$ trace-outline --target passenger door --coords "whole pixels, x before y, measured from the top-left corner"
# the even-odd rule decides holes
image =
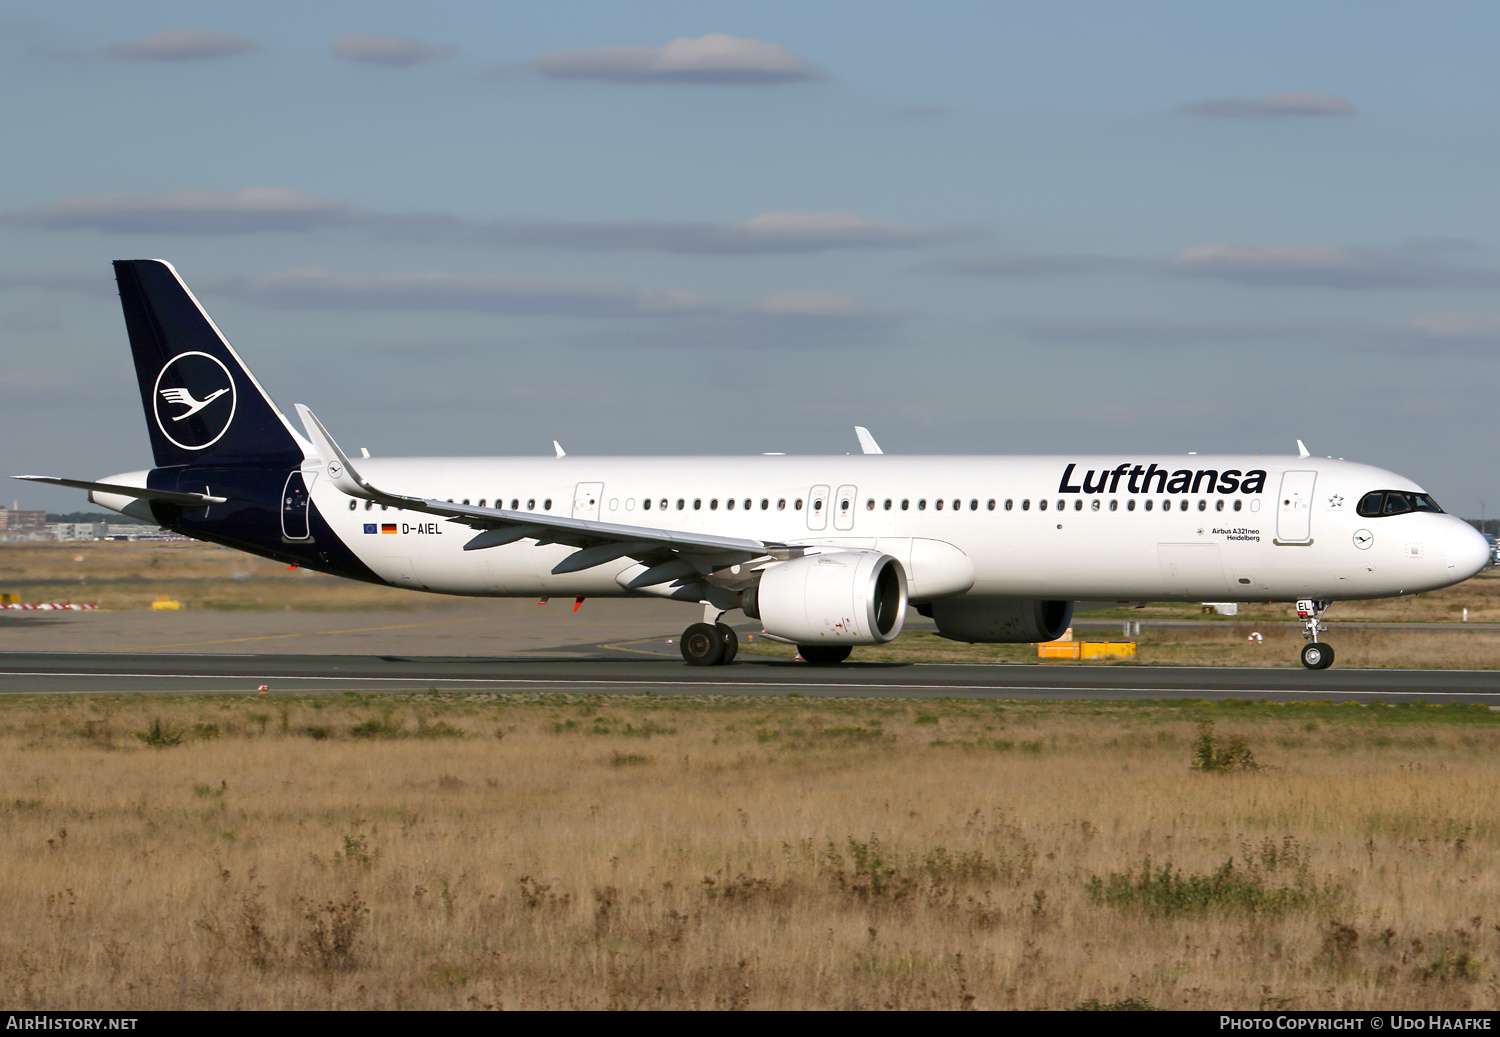
[[[1314,487],[1317,473],[1313,471],[1289,471],[1283,474],[1278,500],[1277,533],[1276,539],[1278,543],[1293,544],[1309,543],[1311,539],[1310,522]]]
[[[851,530],[854,523],[855,511],[857,500],[857,487],[850,485],[839,486],[838,492],[833,499],[834,517],[834,525],[837,530]]]
[[[308,515],[309,491],[301,471],[294,471],[289,476],[285,484],[282,497],[281,522],[283,537],[288,540],[306,540],[310,537]]]

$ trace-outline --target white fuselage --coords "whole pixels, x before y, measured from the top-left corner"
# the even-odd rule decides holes
[[[1489,549],[1477,531],[1456,517],[1428,512],[1363,518],[1354,510],[1363,495],[1374,490],[1422,491],[1410,480],[1379,468],[1329,459],[1192,455],[1185,457],[1004,457],[848,455],[816,457],[373,458],[359,463],[367,479],[404,495],[632,525],[815,546],[884,552],[902,560],[915,602],[956,595],[1018,599],[1243,601],[1374,598],[1436,589],[1469,578],[1487,563]],[[463,551],[475,532],[460,524],[353,499],[331,484],[319,461],[303,467],[315,507],[355,554],[387,583],[443,593],[498,596],[627,594],[617,577],[637,564],[627,557],[565,576],[550,571],[576,549],[526,540],[485,550]],[[1144,481],[1138,469],[1153,466],[1167,476]],[[1218,477],[1240,485],[1226,492]],[[1247,475],[1264,471],[1259,486]]]

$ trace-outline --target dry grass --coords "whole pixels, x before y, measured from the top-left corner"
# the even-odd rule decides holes
[[[1476,707],[1048,703],[763,699],[434,696],[404,697],[0,700],[0,888],[0,1001],[14,1008],[862,1007],[1053,1008],[1136,999],[1163,1008],[1495,1008],[1500,924],[1500,718]],[[1212,774],[1192,767],[1203,721],[1218,739],[1241,738],[1259,768]]]
[[[411,609],[427,596],[325,575],[209,544],[194,542],[150,542],[102,541],[70,543],[19,543],[0,545],[0,591],[19,592],[25,602],[94,603],[105,609],[149,609],[158,596],[172,597],[190,608],[237,610],[308,610]]]
[[[401,589],[375,586],[303,570],[288,570],[284,565],[214,545],[192,542],[0,543],[0,591],[20,591],[25,601],[95,602],[108,609],[147,609],[159,594],[167,594],[194,608],[279,610],[285,607],[329,610],[414,608],[425,596]],[[1500,570],[1488,570],[1464,584],[1431,593],[1365,602],[1339,602],[1329,614],[1329,621],[1458,622],[1467,606],[1471,622],[1500,622]],[[1154,603],[1143,609],[1130,608],[1083,614],[1079,618],[1162,619],[1205,618],[1198,603]],[[1240,622],[1294,619],[1291,606],[1281,603],[1272,605],[1241,604]]]

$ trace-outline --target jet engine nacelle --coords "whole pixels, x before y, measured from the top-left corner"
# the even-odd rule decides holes
[[[744,592],[741,605],[747,615],[761,621],[767,634],[798,644],[874,644],[892,641],[902,630],[908,598],[907,578],[901,563],[889,555],[871,551],[832,551],[776,563],[763,570],[758,586]]]
[[[973,643],[1032,643],[1055,640],[1065,632],[1070,624],[1074,609],[1074,601],[998,600],[950,599],[933,601],[928,608],[941,636],[952,640]]]

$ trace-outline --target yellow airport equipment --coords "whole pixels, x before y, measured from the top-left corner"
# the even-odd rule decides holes
[[[1121,658],[1126,659],[1136,657],[1136,642],[1089,642],[1056,641],[1037,644],[1039,660],[1076,660]]]
[[[161,594],[152,604],[152,610],[178,610],[182,608],[181,602]]]

